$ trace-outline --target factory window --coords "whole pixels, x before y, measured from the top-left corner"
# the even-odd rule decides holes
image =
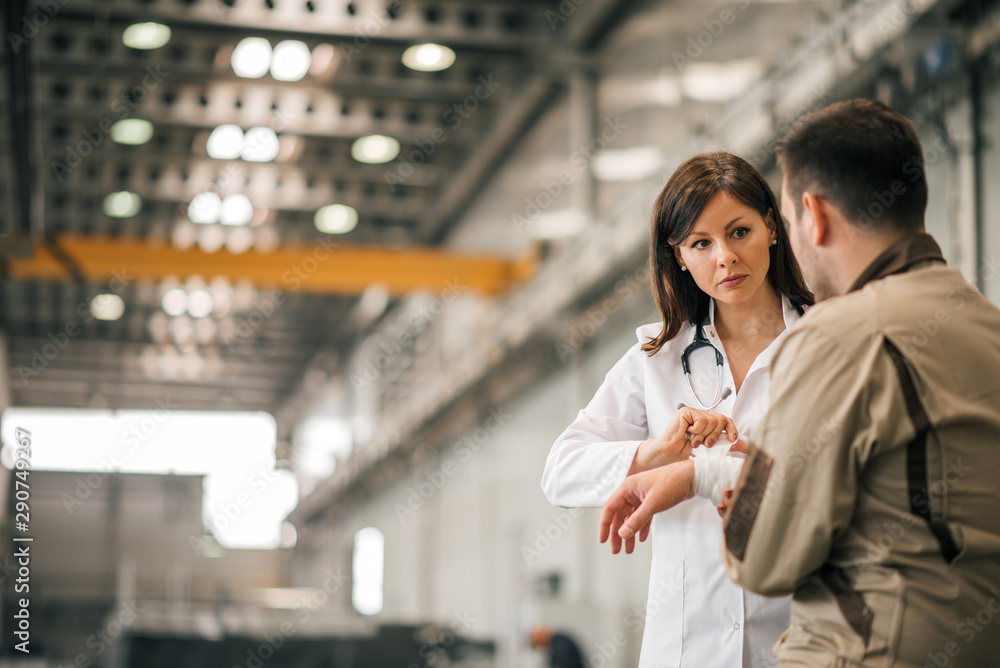
[[[383,602],[384,548],[384,539],[382,533],[374,527],[366,527],[355,534],[352,565],[352,604],[359,613],[369,615],[377,614],[382,610]]]

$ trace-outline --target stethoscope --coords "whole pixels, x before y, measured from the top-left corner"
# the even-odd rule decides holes
[[[711,410],[728,397],[732,393],[730,388],[723,389],[723,372],[724,360],[720,351],[705,337],[701,319],[696,326],[694,339],[683,351],[680,358],[683,371],[690,391],[703,410]],[[705,405],[693,388],[690,371],[689,356],[693,351],[706,346],[712,348],[715,354],[717,369],[717,386],[712,404]],[[799,305],[793,306],[801,317],[804,313],[804,309]]]

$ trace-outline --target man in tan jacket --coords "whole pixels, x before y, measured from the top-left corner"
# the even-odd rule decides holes
[[[734,491],[725,503],[723,557],[733,581],[764,596],[793,593],[790,626],[775,648],[784,666],[901,666],[924,668],[1000,666],[1000,311],[944,262],[936,242],[922,230],[927,193],[921,149],[913,125],[881,103],[853,99],[804,116],[777,146],[783,177],[781,212],[789,225],[793,250],[819,302],[796,323],[772,360],[770,410],[747,455]],[[684,461],[628,478],[605,506],[600,539],[631,540],[654,514],[690,497],[695,467]]]

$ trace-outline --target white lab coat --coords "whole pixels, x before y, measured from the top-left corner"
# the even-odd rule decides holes
[[[638,668],[771,666],[778,663],[770,649],[787,627],[790,597],[766,598],[744,591],[729,580],[720,561],[721,520],[712,501],[697,496],[655,516],[651,524],[652,558],[646,619]],[[590,402],[553,444],[543,473],[542,488],[550,502],[561,507],[600,507],[625,478],[640,442],[661,433],[682,403],[701,409],[685,381],[680,361],[681,352],[694,339],[694,326],[687,326],[650,358],[639,345],[660,332],[660,321],[636,328],[637,341],[614,366]],[[784,332],[755,359],[740,388],[711,410],[731,416],[742,438],[752,438],[767,409],[770,358],[799,315],[787,299],[783,297]],[[711,405],[717,384],[717,365],[711,349],[701,348],[689,355],[692,384],[706,405]],[[722,387],[736,389],[724,349],[714,328],[714,300],[703,333],[723,355]]]

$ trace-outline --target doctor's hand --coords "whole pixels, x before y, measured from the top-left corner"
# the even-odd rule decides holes
[[[687,460],[629,476],[605,503],[600,521],[599,542],[604,544],[610,537],[613,554],[619,554],[624,539],[626,553],[632,554],[636,533],[642,542],[648,534],[651,520],[656,513],[666,510],[693,496],[694,466],[693,461]]]
[[[724,431],[728,441],[733,443],[732,451],[745,451],[744,441],[738,441],[738,432],[732,420],[724,415],[685,406],[679,409],[659,436],[642,442],[637,450],[629,471],[629,475],[638,473],[688,459],[693,448],[702,444],[711,447],[721,440]]]
[[[728,509],[728,507],[732,500],[734,492],[732,488],[726,488],[723,493],[723,501],[717,507],[717,511],[721,518],[725,519],[725,514]]]

